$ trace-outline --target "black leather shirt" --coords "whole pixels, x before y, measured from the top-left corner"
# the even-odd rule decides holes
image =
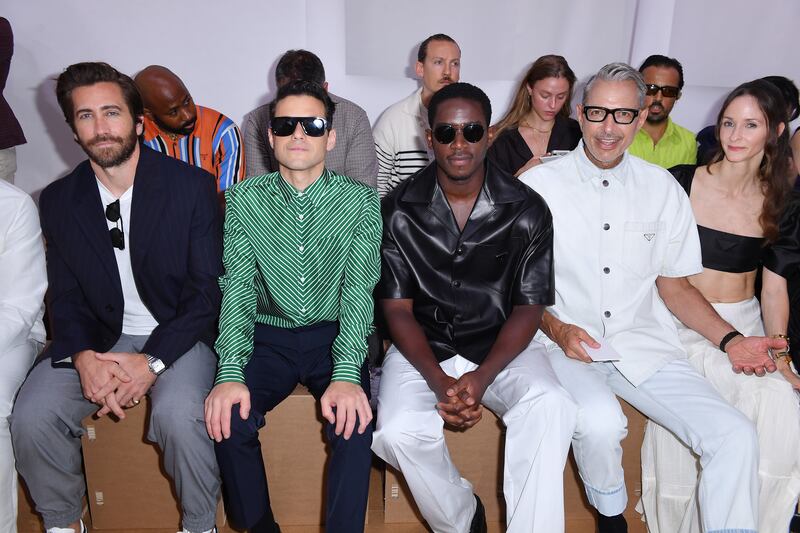
[[[457,354],[477,364],[484,360],[514,305],[550,305],[554,304],[553,239],[552,217],[544,200],[534,191],[487,160],[486,179],[463,231],[459,230],[450,207],[436,177],[436,162],[432,163],[397,187],[382,203],[384,226],[382,249],[382,276],[376,292],[380,299],[412,299],[415,317],[422,327],[438,360],[443,361]]]

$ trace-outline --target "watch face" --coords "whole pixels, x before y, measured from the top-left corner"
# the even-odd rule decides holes
[[[152,356],[148,356],[148,366],[151,372],[158,375],[165,370],[165,366],[162,361]]]

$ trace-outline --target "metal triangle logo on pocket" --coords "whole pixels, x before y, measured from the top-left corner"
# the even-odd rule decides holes
[[[655,233],[645,233],[643,234],[644,238],[648,241],[650,241],[655,237]]]

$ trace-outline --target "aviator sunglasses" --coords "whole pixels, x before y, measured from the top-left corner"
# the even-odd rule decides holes
[[[270,127],[274,135],[281,137],[289,136],[293,134],[299,122],[305,135],[312,137],[321,137],[327,129],[328,123],[326,119],[318,117],[276,117],[272,119]]]
[[[433,131],[433,136],[435,140],[441,144],[451,144],[455,139],[457,131],[461,131],[463,136],[466,141],[473,144],[479,142],[484,135],[485,131],[484,127],[479,123],[472,122],[461,126],[457,126],[450,124],[440,124],[435,127]]]

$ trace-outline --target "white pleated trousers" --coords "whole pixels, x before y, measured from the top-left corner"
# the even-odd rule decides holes
[[[501,418],[506,427],[503,491],[507,508],[507,533],[558,533],[564,530],[563,471],[576,419],[577,408],[567,392],[559,384],[542,345],[534,342],[499,373],[484,395],[482,403]],[[377,429],[373,437],[373,451],[388,463],[401,471],[425,520],[435,533],[467,533],[475,510],[472,484],[460,475],[450,456],[444,439],[442,419],[435,409],[436,397],[420,374],[395,347],[386,354],[378,399]],[[457,378],[478,366],[459,355],[440,363],[446,374]]]

